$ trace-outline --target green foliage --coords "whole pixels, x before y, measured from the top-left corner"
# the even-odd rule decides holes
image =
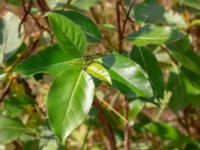
[[[130,0],[119,1],[91,0],[37,0],[33,1],[29,0],[21,1],[5,0],[0,3],[3,12],[0,16],[0,145],[6,148],[11,145],[17,149],[32,150],[53,150],[78,149],[85,150],[124,149],[128,150],[135,149],[161,149],[165,150],[172,149],[199,149],[199,134],[200,76],[199,33],[199,14],[200,4],[199,0],[188,0],[172,1],[167,6],[163,1],[151,0],[145,0],[134,3]],[[24,13],[20,10],[24,9]]]

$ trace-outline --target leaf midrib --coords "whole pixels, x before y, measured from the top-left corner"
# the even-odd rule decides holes
[[[75,63],[77,60],[77,62],[81,61],[83,59],[78,58],[77,59],[69,60],[70,61],[65,61],[50,65],[46,66],[41,66],[33,69],[29,69],[29,71],[21,71],[24,72],[27,74],[28,74],[39,69],[45,69],[51,67],[53,67],[51,68],[58,66],[56,65],[67,64],[72,65],[74,61]],[[73,65],[80,65],[78,63],[76,64]],[[38,72],[40,72],[39,70]]]
[[[74,85],[74,90],[73,90],[71,95],[69,99],[69,103],[68,103],[66,111],[64,116],[63,123],[61,131],[64,132],[66,131],[62,131],[63,129],[64,124],[67,117],[67,115],[69,111],[70,105],[71,107],[72,100],[71,100],[74,96],[77,86],[82,75],[83,71],[81,69],[81,71],[77,79],[77,80]],[[63,137],[63,134],[61,133],[62,138],[64,138],[66,137]]]

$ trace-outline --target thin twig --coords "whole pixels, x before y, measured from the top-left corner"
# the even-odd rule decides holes
[[[2,103],[4,100],[9,91],[10,87],[12,84],[13,80],[17,78],[16,76],[11,76],[11,77],[4,89],[0,99],[0,103]]]
[[[129,126],[129,122],[127,122],[125,123],[124,134],[124,146],[125,150],[130,150],[130,142],[129,133],[130,127]],[[128,121],[129,106],[128,101],[125,97],[124,102],[125,102],[124,106],[125,104],[124,109],[125,113],[125,117]]]
[[[26,5],[25,0],[22,0],[23,8],[25,14],[24,15],[19,25],[18,32],[19,36],[21,32],[21,28],[27,17],[31,10],[33,2],[33,0],[30,0],[28,4],[28,8],[26,8]]]
[[[132,0],[131,4],[130,5],[129,9],[124,22],[122,27],[122,31],[121,35],[123,36],[122,39],[124,36],[125,28],[128,20],[129,18],[130,13],[134,5],[134,0]]]
[[[123,49],[123,40],[122,42],[123,38],[122,34],[121,21],[121,10],[120,12],[121,8],[120,10],[121,0],[117,0],[116,7],[117,21],[118,36],[118,49],[119,53],[122,53]]]
[[[96,96],[97,99],[99,100],[108,108],[116,115],[122,119],[125,123],[125,124],[128,123],[129,125],[129,121],[117,111],[104,100]]]
[[[98,100],[94,100],[94,106],[99,110],[101,111],[98,113],[98,117],[99,121],[101,124],[105,132],[108,139],[109,145],[109,146],[108,150],[117,150],[115,137],[112,129],[105,116],[100,104],[99,104]]]

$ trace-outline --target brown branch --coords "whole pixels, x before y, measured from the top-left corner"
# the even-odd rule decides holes
[[[125,150],[130,150],[130,143],[129,132],[130,130],[129,126],[129,122],[127,122],[125,123],[124,132],[124,146]],[[126,121],[127,120],[128,120],[129,107],[128,100],[125,98],[124,104],[125,102],[124,106],[125,104],[124,108]]]
[[[21,30],[21,28],[23,24],[26,20],[27,17],[31,10],[33,2],[33,0],[30,0],[28,4],[28,8],[26,8],[26,5],[25,0],[22,0],[23,8],[25,14],[24,15],[19,25],[18,32],[20,36]]]
[[[123,39],[124,35],[125,29],[128,19],[129,21],[129,16],[134,4],[134,0],[132,0],[132,1],[130,5],[129,9],[124,22],[122,28],[122,33],[121,34]]]
[[[121,3],[121,0],[117,0],[116,7],[117,21],[118,36],[118,49],[119,53],[122,53],[123,49],[123,40],[122,42],[123,38],[122,34],[121,21],[121,11],[120,7]]]
[[[50,9],[45,0],[35,0],[38,7],[41,11],[41,12],[45,14],[46,12],[50,11]]]
[[[117,150],[115,136],[114,138],[114,134],[110,125],[106,119],[105,115],[104,114],[103,110],[99,102],[97,101],[99,100],[94,100],[94,106],[99,110],[101,111],[98,113],[98,119],[102,126],[105,132],[108,139],[109,145],[109,150]]]

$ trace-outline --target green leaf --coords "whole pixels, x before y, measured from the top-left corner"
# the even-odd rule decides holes
[[[184,143],[184,141],[190,141],[190,138],[181,133],[177,128],[167,123],[161,122],[157,123],[159,122],[152,122],[148,124],[143,127],[155,135],[157,135],[164,139],[170,139],[176,141],[181,141],[179,142]]]
[[[143,108],[145,103],[145,102],[139,99],[138,99],[131,101],[129,104],[129,110],[128,117],[130,121],[134,121],[134,120],[136,117],[140,112]]]
[[[87,46],[87,41],[83,31],[80,28],[80,27],[66,17],[60,14],[55,13],[53,12],[49,12],[48,15],[49,21],[51,25],[51,27],[56,37],[59,44],[63,49],[66,52],[75,58],[80,57],[85,54]]]
[[[94,84],[92,78],[84,71],[77,70],[72,69],[74,70],[70,70],[63,72],[56,77],[52,84],[48,94],[47,102],[47,106],[49,119],[50,124],[53,131],[62,142],[69,136],[74,129],[78,127],[85,118],[87,115],[90,109],[93,100],[94,92]]]
[[[182,3],[187,6],[190,7],[200,10],[200,1],[198,0],[181,0],[181,4]]]
[[[138,31],[133,33],[128,36],[128,40],[135,45],[140,46],[144,46],[148,44],[153,44],[160,45],[164,44],[171,43],[182,38],[183,36],[183,34],[182,33],[172,29],[169,27],[164,27],[152,25],[146,25]]]
[[[20,63],[14,71],[21,74],[30,75],[38,73],[44,73],[57,74],[65,70],[73,68],[80,68],[82,65],[82,59],[75,59],[66,53],[58,45],[54,45],[49,47],[31,56],[25,60]]]
[[[107,71],[101,64],[95,62],[93,63],[86,67],[88,68],[85,70],[93,76],[96,77],[96,78],[106,82],[110,84],[112,84],[112,83],[109,73]]]
[[[172,91],[172,95],[170,99],[169,106],[174,112],[177,112],[183,108],[188,104],[186,96],[186,91],[184,82],[182,78],[181,74],[177,74],[173,72],[171,72],[169,77],[168,82],[167,89],[171,91]]]
[[[165,11],[164,7],[159,4],[156,0],[147,0],[143,1],[144,2],[138,4],[133,8],[136,20],[140,22],[147,22],[154,23],[161,19],[163,16],[165,12]]]
[[[21,21],[19,18],[12,13],[11,12],[7,12],[0,21],[0,52],[1,54],[0,58],[0,62],[1,62],[3,58],[2,59],[2,54],[3,52],[6,56],[6,58],[8,58],[12,56],[20,46],[22,44],[23,40],[23,33],[24,29],[22,25],[21,32],[21,33],[19,36],[18,31],[19,25]]]
[[[84,11],[89,11],[91,7],[93,7],[98,4],[98,1],[100,0],[76,0],[70,4],[71,7]]]
[[[71,20],[78,25],[79,25],[80,28],[85,32],[88,42],[100,42],[102,38],[101,35],[101,33],[97,25],[88,17],[84,15],[83,15],[80,13],[73,11],[54,11],[54,12],[65,16]]]
[[[141,3],[137,4],[136,4],[134,8],[133,7],[134,15],[135,17],[138,22],[142,24],[145,23],[149,23],[161,25],[168,25],[179,28],[186,28],[187,26],[186,21],[185,23],[184,17],[180,14],[176,13],[171,10],[165,10],[165,8],[156,0],[146,0]]]
[[[26,129],[22,123],[22,122],[16,119],[12,119],[4,116],[0,116],[0,143],[8,143],[12,141],[17,139],[20,136],[25,133]]]
[[[22,5],[22,2],[21,1],[11,0],[6,0],[6,2],[13,5],[20,6]]]
[[[159,98],[163,98],[164,92],[164,86],[163,75],[161,71],[160,67],[155,56],[154,55],[150,50],[150,49],[142,47],[138,47],[134,46],[131,52],[131,56],[130,57],[136,62],[145,70],[148,75],[155,93],[156,97]]]
[[[194,72],[199,75],[200,75],[200,69],[199,64],[200,66],[200,61],[198,60],[200,57],[194,54],[195,53],[191,51],[187,51],[187,53],[183,51],[182,50],[181,48],[180,50],[178,46],[174,44],[171,44],[167,46],[170,52],[178,62],[179,62],[186,68]]]
[[[117,53],[112,53],[107,55],[106,55],[100,60],[101,62],[106,68],[109,73],[112,80],[112,86],[116,88],[124,94],[129,97],[152,97],[153,95],[152,89],[150,83],[146,74],[140,66],[133,61]]]

